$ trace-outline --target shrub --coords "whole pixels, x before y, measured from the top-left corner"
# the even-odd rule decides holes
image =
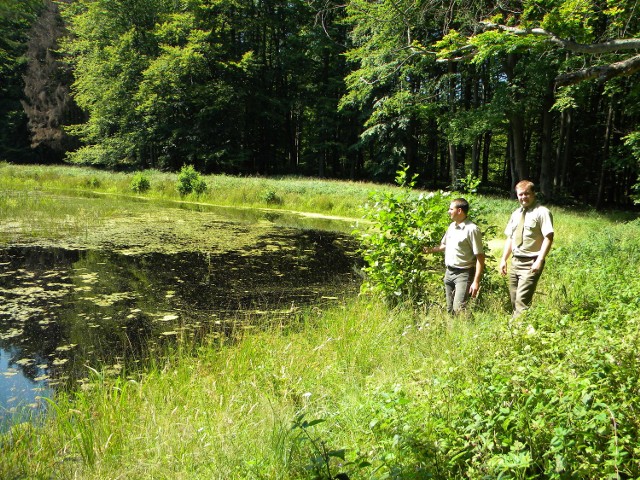
[[[195,193],[199,195],[207,191],[207,186],[206,181],[201,177],[200,173],[196,171],[192,165],[184,165],[179,172],[176,187],[177,190],[181,196],[187,195],[191,193]]]
[[[134,175],[131,181],[130,186],[131,190],[136,193],[144,193],[150,189],[150,181],[147,175],[142,172],[138,172],[134,174]]]
[[[365,207],[365,219],[370,220],[373,225],[369,228],[360,228],[354,232],[360,239],[362,244],[361,253],[366,264],[363,270],[366,277],[362,287],[363,292],[370,292],[381,295],[388,303],[397,304],[408,301],[420,304],[431,303],[430,297],[440,298],[442,294],[441,281],[443,273],[442,256],[428,256],[423,253],[423,247],[430,245],[439,245],[450,222],[448,210],[452,194],[440,192],[417,193],[413,190],[417,176],[407,179],[407,166],[397,172],[396,182],[401,188],[399,192],[385,192],[372,194],[370,201]],[[482,207],[473,204],[473,220],[483,231],[487,240],[486,234],[494,231],[496,227],[487,227],[482,215]]]
[[[269,205],[281,205],[283,202],[282,198],[273,190],[267,190],[267,191],[263,193],[262,197],[263,201]]]

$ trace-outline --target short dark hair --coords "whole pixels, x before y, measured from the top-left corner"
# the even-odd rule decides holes
[[[467,200],[463,198],[455,198],[457,199],[452,200],[451,204],[452,203],[458,208],[462,209],[465,214],[468,214],[469,208],[469,204]]]

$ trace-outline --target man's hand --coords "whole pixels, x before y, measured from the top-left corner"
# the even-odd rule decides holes
[[[531,267],[531,271],[534,273],[536,273],[542,269],[543,262],[544,261],[538,258],[532,265]]]
[[[500,263],[499,268],[500,273],[502,276],[506,276],[507,272],[507,261],[504,259],[502,259]]]

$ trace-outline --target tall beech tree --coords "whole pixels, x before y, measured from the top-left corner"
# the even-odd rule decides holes
[[[304,173],[342,176],[355,174],[357,153],[348,148],[357,128],[346,114],[336,114],[337,102],[344,92],[345,63],[341,58],[346,30],[339,26],[339,15],[324,15],[321,23],[312,4],[302,1],[279,3],[248,0],[108,0],[77,0],[64,9],[70,35],[65,48],[75,68],[74,94],[79,105],[89,113],[89,120],[72,129],[87,145],[69,155],[72,161],[121,167],[150,166],[173,169],[187,163],[196,165],[200,170],[255,173]]]
[[[418,95],[410,95],[414,102],[427,104],[433,108],[440,127],[437,142],[426,142],[418,133],[417,140],[442,156],[444,139],[448,144],[448,168],[429,169],[437,177],[446,172],[451,184],[470,167],[471,171],[506,188],[523,177],[539,181],[543,194],[559,197],[568,191],[587,201],[598,203],[620,200],[607,185],[618,187],[618,191],[628,191],[638,174],[637,140],[638,118],[634,100],[637,96],[638,60],[638,19],[633,1],[624,1],[605,6],[593,1],[534,2],[526,0],[494,4],[467,2],[440,4],[404,1],[370,3],[353,1],[348,4],[355,46],[347,55],[358,67],[348,78],[350,91],[344,102],[356,101],[371,112],[368,123],[375,122],[374,140],[388,144],[386,129],[398,130],[391,119],[385,119],[378,114],[389,95],[389,88],[410,92],[409,80],[422,82]],[[479,160],[480,149],[485,153],[490,147],[489,162]],[[421,67],[410,76],[405,71],[408,65]],[[498,149],[504,149],[504,168],[499,168],[500,154]],[[417,169],[426,168],[429,155],[425,155]],[[416,131],[429,127],[425,118]],[[467,151],[470,147],[472,152],[469,165]],[[408,150],[408,142],[402,142],[402,148]],[[404,108],[412,103],[403,101]]]

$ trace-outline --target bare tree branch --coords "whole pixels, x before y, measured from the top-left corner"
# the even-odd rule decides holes
[[[569,40],[561,38],[550,32],[541,28],[537,28],[527,29],[496,24],[489,22],[480,22],[486,29],[494,29],[511,33],[517,35],[531,35],[544,36],[552,43],[572,52],[592,54],[609,53],[630,50],[636,50],[640,49],[640,38],[617,39],[595,44],[582,44]]]
[[[606,81],[612,78],[625,75],[629,75],[634,73],[640,71],[640,54],[625,60],[607,65],[602,65],[560,75],[556,77],[555,82],[556,87],[560,87],[572,85],[586,80],[595,79]]]

